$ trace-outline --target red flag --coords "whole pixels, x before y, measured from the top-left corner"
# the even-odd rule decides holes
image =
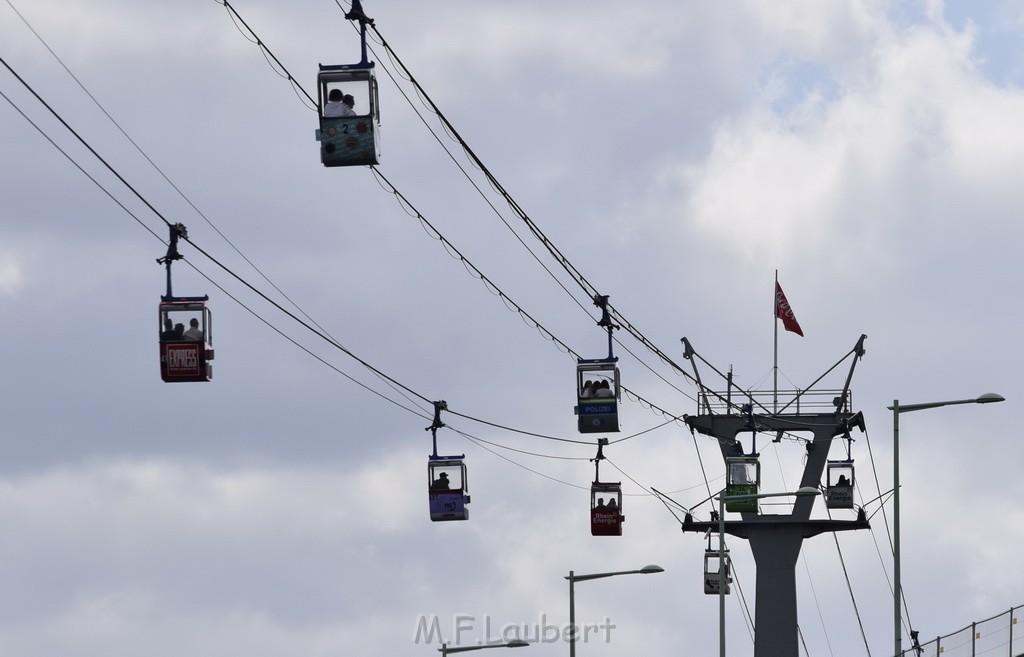
[[[803,336],[802,330],[780,285],[776,280],[775,303],[775,312],[776,318],[781,319],[786,330],[797,334]]]

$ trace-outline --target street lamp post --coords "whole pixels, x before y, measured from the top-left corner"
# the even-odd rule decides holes
[[[575,582],[631,574],[647,574],[665,572],[662,567],[655,565],[649,565],[637,570],[611,572],[580,575],[575,575],[572,570],[566,578],[569,582],[569,609],[570,657],[575,657],[575,646],[576,630],[575,619],[574,586]]]
[[[509,648],[524,647],[530,645],[525,641],[516,639],[505,643],[480,645],[476,646],[454,647],[448,648],[446,643],[442,643],[442,647],[437,650],[442,653],[442,657],[445,657],[449,654],[461,652],[486,649],[490,648],[509,647]]]
[[[725,490],[721,491],[717,497],[719,504],[719,601],[720,623],[720,657],[725,657],[726,653],[725,622],[725,551],[724,545],[725,527],[724,513],[726,502],[741,501],[786,496],[796,496],[801,497],[819,495],[820,491],[816,488],[810,487],[804,487],[792,492],[730,495],[725,495]]]
[[[894,657],[900,657],[902,653],[901,620],[901,599],[902,595],[901,584],[900,551],[900,501],[899,462],[899,417],[901,413],[962,404],[983,404],[1005,401],[1003,396],[993,393],[986,393],[977,398],[901,405],[898,400],[893,400],[893,405],[887,408],[893,412],[893,453],[894,475],[893,504],[893,544],[894,564],[893,568],[894,590]]]

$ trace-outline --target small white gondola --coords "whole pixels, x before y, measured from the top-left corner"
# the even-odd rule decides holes
[[[709,549],[705,550],[704,565],[704,593],[711,595],[720,595],[724,585],[724,594],[730,594],[732,580],[730,562],[728,550],[724,550],[724,560],[718,550]]]

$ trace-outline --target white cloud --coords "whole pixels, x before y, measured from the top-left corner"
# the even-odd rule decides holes
[[[0,296],[15,297],[24,285],[24,280],[23,271],[19,264],[5,254],[0,255]]]
[[[164,385],[157,377],[155,305],[164,291],[163,246],[101,194],[4,105],[0,107],[4,194],[0,196],[0,298],[11,311],[0,346],[4,458],[0,480],[1,643],[23,657],[59,654],[395,654],[438,647],[411,645],[416,617],[436,613],[446,628],[460,611],[488,615],[494,624],[566,620],[566,573],[660,565],[664,575],[589,583],[578,590],[581,619],[609,615],[619,628],[612,643],[587,645],[589,657],[609,657],[643,645],[653,657],[717,641],[717,605],[699,587],[703,537],[682,534],[674,517],[639,488],[652,485],[693,506],[719,485],[722,465],[712,442],[672,425],[608,448],[628,490],[624,537],[591,538],[585,521],[594,447],[512,434],[504,425],[574,439],[573,361],[523,322],[422,231],[364,169],[326,170],[318,163],[314,117],[217,4],[106,3],[39,3],[21,8],[153,157],[241,250],[342,343],[408,389],[374,385],[397,403],[383,401],[310,358],[231,301],[216,283],[346,373],[374,382],[356,362],[285,319],[186,244],[183,253],[214,280],[175,266],[175,291],[211,295],[216,327],[215,381],[201,385]],[[963,494],[977,482],[986,524],[1008,513],[982,453],[1012,454],[1013,400],[1024,396],[1013,376],[1020,359],[1018,187],[1020,91],[992,81],[974,58],[994,26],[967,21],[945,26],[941,4],[907,7],[874,2],[516,4],[457,0],[447,3],[365,3],[383,33],[476,151],[553,241],[649,338],[677,357],[681,335],[742,386],[771,380],[771,270],[779,275],[808,337],[780,336],[782,380],[804,386],[868,332],[867,353],[852,384],[884,460],[888,404],[998,390],[1009,402],[967,424],[907,424],[908,444],[915,432],[952,454],[940,469],[962,469],[962,481],[940,492],[944,516],[906,496],[906,553],[929,563],[920,581],[906,568],[912,603],[932,636],[1012,604],[1021,587],[1012,576],[984,591],[985,573],[972,557],[1008,558],[1023,539],[1010,529],[985,544],[936,523],[977,512]],[[603,355],[606,336],[537,266],[446,160],[385,73],[388,59],[377,54],[385,124],[383,173],[497,285],[581,354]],[[0,20],[0,42],[16,44],[10,59],[166,216],[185,222],[196,244],[263,289],[268,287],[123,141],[16,20]],[[355,33],[331,3],[254,1],[237,8],[308,89],[319,63],[355,61]],[[502,452],[528,471],[443,430],[442,451],[466,451],[473,502],[468,523],[430,523],[425,496],[429,414],[428,398],[493,425],[445,416],[446,421],[521,452]],[[873,652],[892,641],[876,533],[841,537]],[[805,546],[826,632],[839,625],[845,645],[861,645],[832,541],[824,536]],[[617,346],[625,384],[672,411],[693,412],[693,385],[670,373],[673,390]],[[773,485],[800,467],[800,445],[764,446]],[[623,436],[662,421],[630,398],[623,403]],[[166,227],[118,185],[111,187],[162,238]],[[0,83],[36,119],[47,114],[7,76]],[[729,609],[730,643],[749,648],[735,597]],[[866,440],[853,446],[861,482],[874,488]],[[745,543],[735,542],[749,594],[755,568]],[[934,604],[951,590],[972,597],[974,607]],[[811,653],[821,652],[831,636],[808,636]],[[801,616],[819,613],[801,588]],[[565,649],[551,644],[529,648],[540,657]],[[645,352],[620,330],[624,348]],[[1020,68],[1008,55],[999,70]]]

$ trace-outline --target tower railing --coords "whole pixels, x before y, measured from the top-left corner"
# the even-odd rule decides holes
[[[729,415],[741,413],[744,404],[753,404],[753,413],[766,415],[777,414],[796,415],[813,413],[848,412],[852,406],[852,392],[839,390],[817,390],[803,389],[752,391],[733,389],[729,391],[703,391],[699,406],[702,411],[717,414]]]

